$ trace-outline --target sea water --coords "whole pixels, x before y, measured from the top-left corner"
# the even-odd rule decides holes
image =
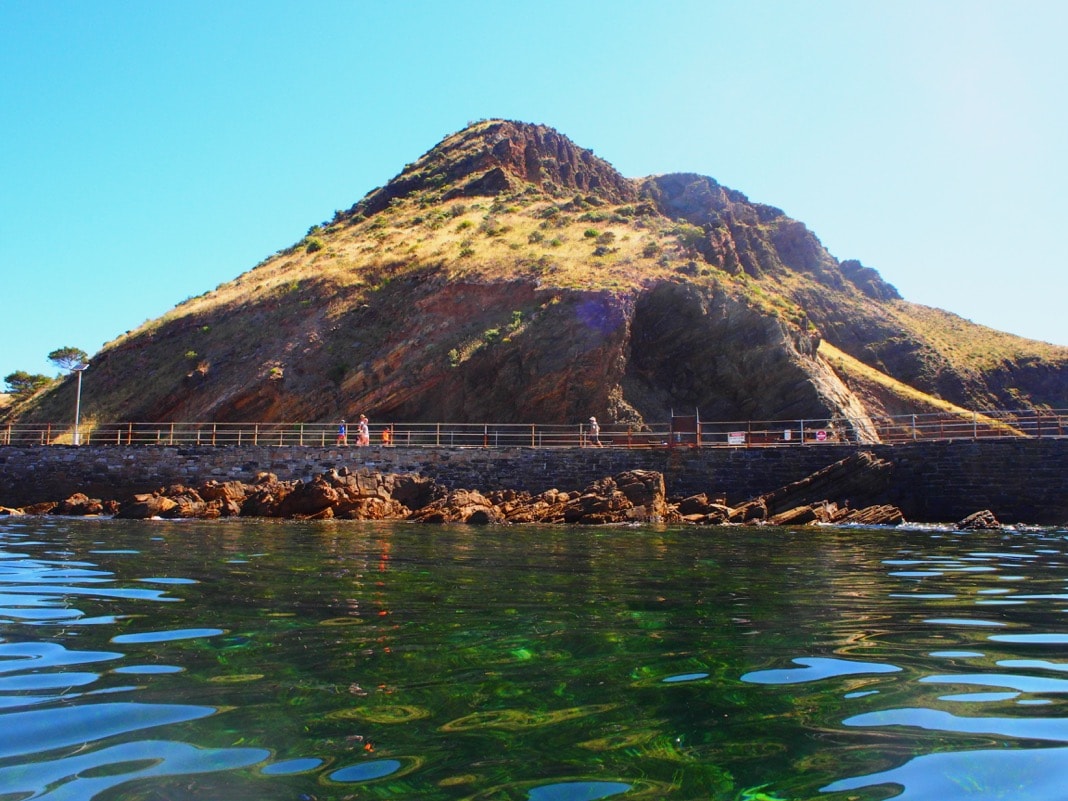
[[[119,799],[436,799],[580,801],[599,799],[971,799],[1054,799],[1068,797],[1068,531],[1048,529],[963,533],[930,527],[912,529],[605,527],[454,527],[405,524],[139,521],[14,518],[0,522],[0,799]]]

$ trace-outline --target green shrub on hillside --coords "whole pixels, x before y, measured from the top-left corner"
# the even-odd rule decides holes
[[[677,238],[680,244],[685,248],[691,250],[699,250],[705,241],[705,235],[703,229],[697,226],[684,222],[680,222],[673,228],[672,232]]]
[[[4,379],[7,391],[20,400],[30,396],[40,389],[52,383],[53,379],[41,374],[31,374],[20,370],[7,375]]]

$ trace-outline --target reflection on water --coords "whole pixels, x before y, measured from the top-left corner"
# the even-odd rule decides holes
[[[455,799],[465,801],[591,801],[601,798],[762,801],[797,799],[1052,799],[1064,796],[1061,777],[1068,768],[1068,677],[1066,531],[1040,530],[970,534],[924,530],[464,528],[346,523],[191,522],[15,519],[0,522],[0,801],[30,799]]]

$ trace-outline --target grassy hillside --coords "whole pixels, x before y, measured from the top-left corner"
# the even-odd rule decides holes
[[[860,263],[839,264],[804,225],[702,176],[681,174],[632,181],[549,128],[490,120],[456,133],[404,169],[395,179],[251,269],[105,345],[85,377],[85,420],[328,420],[366,410],[413,419],[568,420],[595,412],[628,424],[692,405],[724,417],[881,413],[940,408],[943,401],[967,407],[1067,405],[1068,351],[974,325],[950,313],[911,304]],[[67,381],[7,413],[25,420],[64,419],[73,399]]]

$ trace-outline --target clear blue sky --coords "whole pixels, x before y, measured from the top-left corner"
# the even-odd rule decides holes
[[[695,0],[636,1],[430,2],[5,0],[0,3],[0,378],[17,369],[55,374],[46,353],[68,344],[95,353],[106,341],[243,272],[396,175],[408,163],[474,119],[500,117],[550,125],[632,177],[678,171],[702,173],[804,222],[838,259],[855,258],[876,269],[909,300],[950,310],[978,323],[1067,346],[1065,223],[1068,211],[1068,3],[1055,0],[1012,4],[997,0],[890,0],[783,2]]]

